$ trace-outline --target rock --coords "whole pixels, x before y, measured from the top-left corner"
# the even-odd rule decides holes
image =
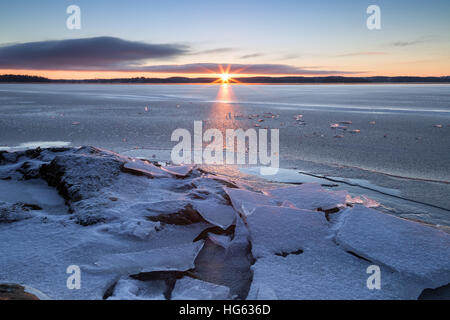
[[[26,287],[16,284],[0,284],[0,300],[40,300],[37,296],[31,293],[27,292]]]
[[[32,218],[33,215],[30,213],[30,209],[28,208],[23,204],[17,203],[18,204],[13,204],[5,202],[0,201],[0,224],[3,223],[11,223],[27,219]]]

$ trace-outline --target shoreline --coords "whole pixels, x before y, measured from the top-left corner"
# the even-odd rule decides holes
[[[0,197],[0,249],[9,254],[0,257],[0,283],[26,284],[53,299],[155,299],[159,300],[180,299],[308,299],[421,299],[427,292],[446,298],[450,276],[448,272],[450,235],[447,230],[384,213],[379,205],[369,198],[356,197],[339,188],[327,188],[311,181],[298,186],[275,184],[258,190],[246,179],[231,178],[215,172],[209,173],[196,167],[164,165],[123,156],[112,152],[91,147],[38,149],[11,153],[0,153],[0,175],[11,178],[4,181],[8,188],[0,188],[0,196],[16,195],[22,198],[5,201]],[[389,285],[380,290],[368,290],[366,269],[376,264]],[[78,290],[66,290],[66,266],[77,266],[83,277],[83,286]],[[168,289],[160,279],[161,274],[174,283]],[[16,167],[26,168],[17,172]],[[326,266],[317,270],[316,265]]]

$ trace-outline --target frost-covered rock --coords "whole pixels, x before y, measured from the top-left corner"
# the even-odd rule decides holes
[[[23,220],[28,219],[32,217],[32,215],[29,208],[28,208],[23,204],[13,204],[5,202],[0,201],[0,224],[3,223],[10,223]]]
[[[342,213],[339,229],[336,236],[336,242],[346,249],[377,263],[383,264],[399,272],[425,281],[433,287],[438,287],[450,283],[450,235],[437,229],[415,222],[399,218],[360,206],[357,206]]]

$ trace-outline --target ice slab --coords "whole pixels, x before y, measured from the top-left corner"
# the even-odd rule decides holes
[[[107,300],[165,300],[164,292],[166,289],[166,285],[164,281],[153,281],[145,282],[136,280],[128,279],[120,279],[115,285],[113,294]]]
[[[143,272],[164,271],[186,271],[195,267],[194,263],[195,259],[202,248],[205,241],[197,241],[199,242],[185,244],[177,246],[158,248],[150,250],[137,252],[113,254],[103,256],[96,264],[100,270],[117,271],[115,272],[130,274],[135,274]]]
[[[230,299],[230,290],[228,287],[219,285],[188,277],[184,277],[181,279],[176,281],[176,283],[172,293],[171,300],[222,300]]]
[[[246,190],[225,187],[224,189],[227,194],[231,200],[233,206],[235,210],[245,216],[251,215],[255,208],[262,205],[276,205],[277,203],[275,200],[262,193],[259,193]]]
[[[170,177],[169,173],[150,163],[139,160],[136,159],[136,160],[128,162],[123,165],[123,171],[134,174],[146,176],[150,178],[155,178]]]
[[[435,287],[441,286],[450,283],[450,235],[439,230],[419,223],[410,221],[360,206],[356,206],[342,214],[339,229],[336,236],[336,240],[342,247],[374,262],[383,264],[397,271],[425,280]]]
[[[281,201],[289,201],[295,205],[299,209],[317,210],[319,208],[326,210],[342,206],[346,204],[346,198],[348,194],[346,191],[335,191],[337,192],[326,191],[318,184],[312,183],[308,183],[297,186],[279,188],[268,190],[268,195],[272,196]]]
[[[235,222],[236,218],[236,213],[232,206],[224,205],[210,201],[194,201],[194,207],[203,218],[208,222],[221,228],[225,230],[231,226]]]
[[[179,177],[185,177],[189,175],[192,171],[194,167],[193,165],[180,165],[174,166],[170,165],[172,166],[162,166],[161,169],[171,174],[172,175]]]
[[[251,267],[254,273],[251,288],[247,299],[279,299],[283,300],[332,299],[336,300],[359,299],[416,299],[425,287],[421,283],[381,266],[381,290],[367,288],[368,273],[367,269],[371,263],[358,258],[336,247],[329,246],[317,251],[313,250],[308,250],[301,254],[282,257],[272,255],[260,259]]]
[[[329,232],[327,222],[323,214],[318,212],[283,207],[263,206],[259,206],[247,219],[247,224],[249,229],[252,245],[252,252],[254,257],[257,258],[284,252],[287,253],[310,248],[315,248],[322,245],[323,241],[328,241]]]

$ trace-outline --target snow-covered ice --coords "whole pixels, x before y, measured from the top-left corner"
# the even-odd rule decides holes
[[[187,277],[184,277],[176,282],[174,289],[172,292],[172,299],[175,300],[225,300],[230,298],[230,290],[226,287]]]
[[[336,236],[336,242],[343,247],[374,262],[383,264],[397,271],[425,281],[433,288],[445,285],[450,283],[450,238],[448,234],[435,228],[389,215],[361,206],[357,206],[344,212],[341,216],[340,226]],[[354,232],[358,229],[362,232]]]
[[[58,148],[0,152],[0,283],[14,283],[39,290],[43,297],[54,299],[352,299],[417,299],[425,289],[443,287],[450,282],[450,235],[432,227],[391,216],[367,207],[376,207],[380,204],[365,197],[323,187],[317,179],[298,185],[282,186],[268,182],[256,186],[193,166],[173,166],[132,158],[92,147]],[[67,266],[80,265],[82,282],[81,290],[67,289]],[[372,290],[367,287],[367,267],[376,264],[381,269],[381,290]]]

